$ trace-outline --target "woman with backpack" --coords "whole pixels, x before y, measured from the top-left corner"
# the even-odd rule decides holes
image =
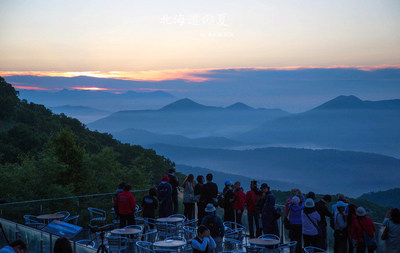
[[[353,215],[352,220],[352,224],[350,230],[350,236],[356,248],[357,253],[364,253],[368,248],[368,253],[374,252],[376,248],[376,243],[375,246],[368,245],[368,238],[373,238],[375,231],[375,226],[371,218],[366,215],[366,210],[362,207],[358,207],[356,210],[356,215]]]
[[[302,230],[304,242],[304,247],[311,246],[318,247],[319,245],[319,234],[320,234],[318,225],[321,219],[320,215],[319,214],[316,209],[315,204],[312,198],[308,198],[305,202],[305,206],[302,212]]]

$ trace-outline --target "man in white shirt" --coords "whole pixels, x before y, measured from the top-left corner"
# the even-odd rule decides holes
[[[192,245],[193,253],[204,252],[208,253],[210,252],[214,252],[215,247],[216,249],[216,244],[212,237],[210,235],[210,231],[206,226],[202,225],[201,224],[198,228],[197,232],[198,236],[192,240]]]

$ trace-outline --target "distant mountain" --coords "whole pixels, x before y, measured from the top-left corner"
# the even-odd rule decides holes
[[[337,110],[350,109],[350,110],[354,109],[375,110],[400,110],[400,99],[389,100],[375,101],[363,101],[355,96],[351,95],[349,96],[339,96],[334,99],[327,102],[315,108],[314,110]]]
[[[233,139],[244,142],[259,143],[274,145],[284,145],[302,147],[332,148],[337,149],[362,151],[371,152],[400,157],[400,113],[400,100],[368,101],[363,101],[353,96],[340,96],[332,100],[305,113],[295,114],[269,121],[258,127]]]
[[[202,105],[195,102],[187,98],[185,98],[172,103],[161,108],[160,111],[187,111],[206,110],[213,110],[218,109],[217,107],[207,106]]]
[[[168,135],[158,134],[143,130],[128,129],[121,131],[111,133],[115,138],[123,142],[126,142],[135,145],[142,145],[144,146],[154,144],[165,144],[182,146],[195,147],[218,148],[240,146],[244,144],[227,138],[221,137],[188,138],[178,135]]]
[[[159,108],[175,100],[175,98],[170,94],[164,91],[142,92],[129,91],[125,93],[118,94],[108,91],[73,90],[64,89],[56,92],[45,91],[19,90],[21,99],[26,99],[33,102],[43,104],[49,107],[54,107],[63,106],[67,104],[73,106],[82,106],[96,108],[108,111],[116,111],[130,109],[147,109],[151,108],[154,109]]]
[[[364,192],[384,190],[398,186],[398,178],[400,178],[400,159],[369,153],[332,150],[318,150],[287,148],[264,148],[242,151],[218,149],[194,148],[163,145],[153,145],[149,146],[160,154],[170,158],[178,164],[184,164],[196,167],[202,167],[222,172],[257,178],[261,180],[275,180],[288,183],[305,185],[321,193],[328,193],[332,194],[340,192],[352,196],[358,196]]]
[[[365,199],[380,205],[382,206],[391,207],[395,207],[400,208],[400,188],[395,188],[384,191],[380,191],[367,193],[360,196],[359,199]]]
[[[84,106],[79,106],[63,105],[65,106],[51,107],[50,108],[54,113],[58,114],[63,113],[68,116],[71,117],[79,119],[82,122],[86,124],[93,121],[97,120],[111,114],[111,112],[107,111]]]
[[[243,103],[238,102],[238,103],[233,104],[227,107],[226,108],[226,109],[233,110],[253,110],[255,109]]]
[[[178,135],[192,138],[196,138],[213,136],[228,137],[234,134],[247,131],[269,120],[288,115],[288,113],[281,110],[274,109],[250,110],[243,110],[243,106],[237,109],[230,107],[226,108],[201,105],[189,99],[182,99],[163,107],[159,110],[146,110],[120,111],[88,125],[91,129],[107,132],[116,132],[131,128],[144,130],[159,134]]]

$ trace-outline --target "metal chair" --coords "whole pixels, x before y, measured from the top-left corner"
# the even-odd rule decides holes
[[[136,215],[141,213],[143,211],[140,209],[140,205],[138,204],[136,204],[135,215],[136,217]]]
[[[142,253],[155,252],[151,249],[152,247],[152,243],[147,241],[137,241],[136,244],[138,253]]]
[[[26,225],[33,228],[40,229],[41,229],[47,225],[43,223],[36,219],[36,216],[32,215],[24,215],[25,225]]]
[[[56,212],[56,214],[62,214],[65,216],[59,220],[61,220],[64,221],[69,218],[70,214],[68,211],[58,211],[60,212]]]
[[[235,239],[241,241],[245,235],[246,228],[242,225],[234,222],[225,222],[223,223],[225,232],[225,237]]]
[[[128,248],[128,238],[124,237],[116,236],[106,236],[106,237],[108,244],[108,249],[110,253],[113,252],[117,252],[126,251]]]
[[[80,216],[81,215],[73,215],[75,216],[70,216],[66,219],[64,219],[64,222],[66,222],[77,225],[78,224],[78,220]]]
[[[287,243],[281,244],[275,249],[279,252],[288,252],[286,253],[294,252],[297,244],[297,241],[292,241]]]
[[[196,237],[197,235],[197,231],[196,227],[188,226],[184,226],[183,229],[184,238],[188,241],[190,241]]]
[[[304,248],[304,252],[307,253],[321,253],[319,252],[323,253],[328,252],[324,250],[317,247],[309,246],[308,246]]]
[[[243,248],[243,246],[242,241],[241,241],[234,239],[225,237],[223,242],[224,250],[232,251],[235,250],[239,250]]]
[[[142,233],[142,238],[145,242],[146,241],[153,243],[155,242],[157,235],[157,230],[153,229],[155,230],[151,230],[143,234]]]
[[[92,224],[92,222],[100,222],[104,224],[106,220],[106,211],[96,208],[89,207],[88,210],[90,214],[90,220],[89,222],[91,226]]]
[[[168,223],[157,222],[156,225],[155,223],[157,229],[158,235],[157,233],[158,240],[163,240],[168,237],[173,236],[175,235],[176,231],[176,226],[172,224]]]
[[[94,241],[90,240],[79,240],[75,242],[77,243],[75,244],[79,244],[87,247],[94,248],[95,248],[95,244],[96,245]]]
[[[188,226],[197,227],[198,219],[191,219],[193,220],[188,220],[183,223],[183,226]]]

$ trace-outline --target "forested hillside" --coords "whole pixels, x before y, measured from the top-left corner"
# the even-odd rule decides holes
[[[169,159],[159,156],[152,150],[145,149],[140,146],[134,146],[122,143],[114,139],[108,134],[103,134],[89,130],[80,122],[63,114],[58,115],[53,113],[42,105],[27,102],[18,98],[18,92],[0,76],[0,197],[10,201],[14,201],[83,194],[100,193],[113,191],[121,180],[131,183],[134,189],[142,189],[158,182],[162,174],[175,165]]]
[[[384,191],[380,191],[367,193],[360,196],[359,199],[365,199],[378,204],[382,206],[393,207],[395,207],[400,208],[400,188],[395,188]]]

